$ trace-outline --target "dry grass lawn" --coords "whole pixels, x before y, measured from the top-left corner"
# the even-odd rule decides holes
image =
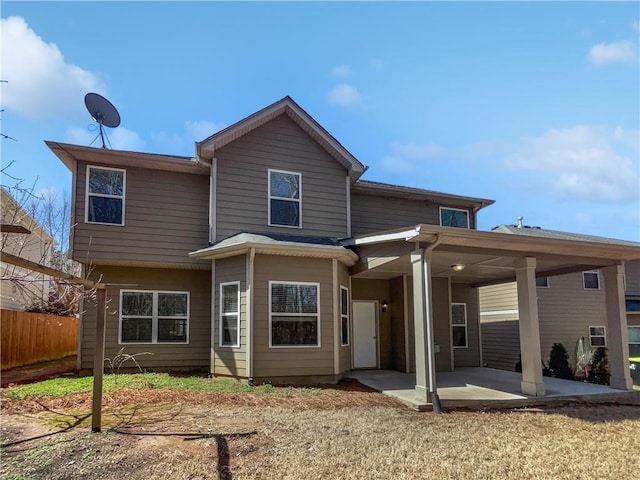
[[[177,479],[322,479],[623,479],[640,478],[640,406],[595,405],[502,412],[450,412],[443,415],[413,412],[382,395],[361,388],[343,389],[326,389],[316,395],[265,396],[151,391],[141,394],[119,391],[106,398],[105,431],[100,434],[89,434],[88,415],[90,409],[87,396],[80,394],[58,399],[5,400],[2,406],[2,479],[73,479],[78,478]]]

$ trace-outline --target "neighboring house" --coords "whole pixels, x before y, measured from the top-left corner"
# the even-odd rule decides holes
[[[543,361],[547,362],[554,342],[563,344],[569,353],[570,362],[575,366],[577,341],[581,338],[593,349],[602,346],[607,347],[609,342],[607,332],[605,293],[602,277],[598,269],[555,276],[540,276],[536,278],[537,302],[540,326],[540,341]],[[520,355],[519,322],[517,288],[514,282],[481,287],[479,291],[483,360],[484,364],[490,367],[513,371]],[[627,330],[630,354],[640,355],[640,261],[625,261],[625,306],[627,318]],[[502,225],[492,230],[497,232],[541,238],[552,238],[601,241],[634,245],[630,242],[544,229],[520,225]]]
[[[21,205],[4,187],[0,187],[2,208],[1,215],[1,224],[9,226],[22,226],[31,233],[10,233],[2,232],[1,237],[1,250],[6,253],[49,266],[53,255],[53,239],[42,227],[27,210],[25,206]],[[47,301],[51,286],[51,278],[45,275],[33,272],[24,268],[0,262],[1,279],[0,284],[0,308],[10,310],[23,310],[32,306]]]
[[[516,279],[523,298],[520,326],[523,333],[537,331],[537,315],[534,308],[536,271],[580,271],[600,267],[608,281],[606,296],[612,305],[621,298],[621,263],[640,256],[639,246],[594,242],[543,240],[475,230],[477,212],[494,201],[361,180],[366,167],[288,96],[281,100],[196,144],[195,158],[100,149],[52,142],[46,143],[73,173],[72,255],[95,278],[107,284],[106,357],[114,356],[123,346],[128,353],[152,352],[137,359],[143,367],[154,369],[204,369],[216,376],[228,376],[255,382],[296,383],[336,382],[354,368],[382,368],[416,373],[416,397],[428,402],[436,370],[482,365],[477,286]],[[540,365],[540,344],[532,334],[530,342],[523,342],[523,392],[544,396],[544,385],[536,367]],[[95,304],[84,301],[79,362],[82,369],[92,368],[95,346]],[[628,389],[631,384],[622,350],[611,349],[613,385]],[[614,307],[606,315],[612,344],[624,319]]]

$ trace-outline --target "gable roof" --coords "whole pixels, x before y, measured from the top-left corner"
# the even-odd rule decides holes
[[[494,228],[490,231],[495,232],[525,236],[542,238],[588,242],[605,243],[616,245],[622,245],[627,246],[640,247],[640,243],[636,242],[597,236],[575,233],[544,229],[537,227],[524,226],[520,227],[516,225],[501,225]]]
[[[358,160],[337,140],[330,134],[313,118],[288,96],[274,103],[228,127],[214,134],[200,142],[196,142],[196,155],[208,161],[215,157],[215,151],[281,115],[286,115],[331,155],[337,161],[348,170],[350,178],[355,181],[368,169]]]

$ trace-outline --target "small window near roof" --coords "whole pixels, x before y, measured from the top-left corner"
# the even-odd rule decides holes
[[[269,170],[269,215],[268,224],[271,226],[280,226],[298,228],[302,227],[302,217],[301,174],[297,173],[274,170]]]
[[[125,170],[112,168],[88,166],[87,171],[86,200],[86,223],[92,223],[124,226]]]
[[[605,326],[589,326],[589,333],[590,343],[592,347],[603,347],[606,345],[606,341]]]
[[[440,226],[463,228],[469,228],[469,212],[466,210],[452,208],[440,207]]]
[[[536,277],[536,287],[541,288],[549,288],[549,278],[547,277]]]
[[[584,289],[600,289],[599,282],[599,271],[593,271],[583,272],[583,285]]]

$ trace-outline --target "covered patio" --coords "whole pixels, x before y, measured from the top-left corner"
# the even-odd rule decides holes
[[[441,404],[444,409],[462,408],[469,409],[514,408],[562,402],[580,401],[596,403],[601,402],[614,402],[640,405],[640,391],[627,391],[590,383],[547,377],[543,377],[546,393],[544,398],[522,394],[520,390],[521,373],[481,367],[465,367],[452,372],[437,372],[438,392]],[[387,370],[362,370],[351,372],[350,377],[369,387],[395,398],[411,408],[421,411],[432,409],[431,404],[420,400],[415,393],[416,374]]]

